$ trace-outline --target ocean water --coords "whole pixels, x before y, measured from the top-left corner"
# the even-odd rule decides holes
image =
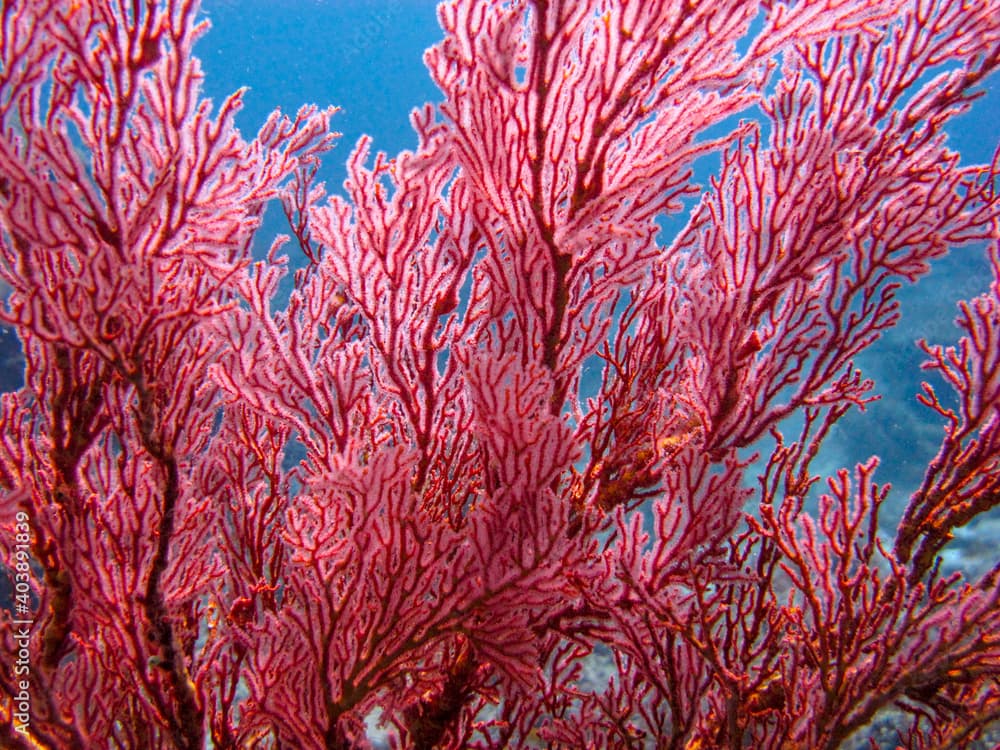
[[[219,100],[241,86],[250,86],[236,123],[249,137],[275,106],[292,113],[303,103],[342,107],[333,124],[343,134],[336,149],[326,157],[322,173],[330,191],[340,191],[346,158],[362,133],[374,137],[373,148],[391,154],[416,147],[416,139],[408,120],[411,109],[441,99],[422,62],[423,51],[441,38],[433,0],[296,0],[282,4],[280,11],[269,0],[205,0],[203,10],[213,27],[196,48],[206,73],[205,93]],[[957,301],[973,297],[987,290],[990,274],[983,245],[957,248],[916,285],[901,289],[902,322],[857,359],[862,371],[876,381],[880,398],[863,413],[853,410],[834,428],[816,468],[828,476],[877,454],[881,460],[877,480],[894,485],[882,519],[887,532],[893,528],[941,441],[942,422],[916,401],[922,379],[941,385],[919,367],[926,357],[915,344],[918,339],[949,345],[960,336],[954,322]],[[1000,80],[994,77],[972,111],[953,121],[948,128],[950,142],[967,163],[989,163],[1000,132]],[[1000,513],[961,532],[945,562],[974,571],[981,569],[979,534],[992,536],[1000,521]],[[260,251],[264,253],[273,234],[283,230],[273,214],[261,238]],[[669,243],[671,228],[683,225],[684,216],[665,218],[662,243]],[[714,166],[709,159],[697,165],[696,180],[706,181]],[[966,549],[967,560],[956,550]]]
[[[341,107],[333,125],[342,135],[336,148],[326,156],[320,175],[331,192],[340,192],[348,156],[362,133],[373,137],[373,148],[391,154],[416,147],[416,137],[408,121],[412,109],[441,99],[422,62],[423,51],[441,38],[433,0],[291,0],[278,6],[269,0],[205,0],[201,11],[212,27],[195,47],[205,72],[204,93],[218,103],[239,87],[249,87],[236,124],[249,139],[275,107],[292,114],[303,104]],[[894,487],[882,524],[891,529],[937,448],[942,434],[941,421],[915,401],[922,380],[934,378],[919,369],[925,357],[916,345],[918,339],[947,344],[957,340],[956,302],[984,292],[990,281],[984,246],[965,246],[935,264],[929,276],[899,292],[903,321],[857,359],[859,367],[876,381],[881,398],[862,413],[854,410],[841,420],[826,443],[819,468],[827,475],[877,454],[881,459],[878,480]],[[988,162],[996,145],[1000,115],[1000,82],[994,76],[972,111],[953,121],[948,128],[950,142],[968,164]],[[23,380],[23,360],[15,335],[0,327],[0,390],[15,390]],[[962,532],[954,547],[972,551],[984,546],[976,534],[990,535],[1000,524],[1000,513]],[[262,257],[275,234],[285,231],[278,211],[271,206],[256,251]],[[665,245],[685,216],[665,217],[662,241]],[[697,165],[696,179],[706,181],[714,166],[709,159]],[[947,557],[950,564],[980,568],[954,551]],[[599,382],[599,370],[593,369],[585,389]]]

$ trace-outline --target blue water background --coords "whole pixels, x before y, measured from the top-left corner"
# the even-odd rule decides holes
[[[275,105],[291,112],[304,102],[343,107],[335,126],[344,134],[338,149],[329,156],[324,172],[330,188],[338,190],[344,176],[343,163],[361,132],[374,136],[374,147],[391,153],[415,146],[415,137],[407,122],[410,109],[441,98],[422,64],[423,49],[440,39],[433,2],[362,2],[358,0],[284,3],[280,12],[273,3],[209,0],[204,7],[215,28],[197,47],[207,74],[206,91],[217,98],[243,85],[252,86],[238,121],[246,130],[255,130]],[[915,401],[922,379],[932,379],[918,367],[925,358],[914,342],[923,337],[931,342],[951,343],[959,334],[953,323],[957,301],[984,292],[988,285],[989,273],[983,246],[956,249],[919,284],[900,291],[904,319],[858,360],[865,373],[876,380],[882,398],[863,413],[854,411],[841,421],[828,441],[819,469],[828,474],[877,454],[882,458],[878,478],[895,486],[884,522],[891,527],[941,441],[941,422]],[[949,130],[953,145],[968,162],[988,162],[996,145],[1000,118],[1000,92],[995,78],[986,95],[970,113],[955,121]],[[705,180],[711,165],[705,164],[698,179]]]
[[[330,190],[339,191],[345,174],[343,165],[362,132],[374,137],[374,148],[391,154],[417,145],[408,117],[412,108],[441,99],[422,63],[423,50],[441,38],[433,2],[426,0],[366,2],[359,0],[287,0],[280,3],[261,0],[205,0],[202,11],[213,27],[195,48],[206,73],[205,92],[218,103],[239,87],[250,86],[236,123],[250,139],[275,106],[292,115],[304,103],[341,106],[334,125],[344,136],[326,160],[322,173]],[[941,422],[915,401],[921,380],[929,377],[918,368],[924,357],[914,343],[921,336],[934,343],[953,343],[959,335],[953,324],[957,302],[985,291],[990,278],[983,247],[956,249],[918,285],[901,291],[904,320],[858,360],[866,375],[875,379],[883,398],[864,413],[854,411],[840,423],[827,443],[819,469],[827,474],[876,454],[882,458],[878,478],[895,486],[884,524],[890,529],[940,443]],[[953,144],[967,163],[988,162],[997,143],[1000,118],[1000,82],[994,76],[984,99],[967,115],[954,122],[949,130]],[[24,370],[14,335],[0,331],[0,386],[5,390],[19,386]],[[956,545],[974,555],[983,553],[996,518],[980,523],[980,534],[968,533]],[[270,211],[259,248],[266,248],[274,234],[283,231],[276,211]],[[698,178],[703,181],[712,165],[703,165]]]

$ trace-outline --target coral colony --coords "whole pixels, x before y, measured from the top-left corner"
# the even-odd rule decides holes
[[[249,140],[232,126],[242,92],[214,105],[203,97],[193,43],[206,29],[195,0],[4,0],[0,46],[0,273],[6,285],[2,317],[24,346],[24,387],[2,396],[0,547],[6,585],[0,631],[0,731],[4,748],[70,748],[837,748],[860,742],[894,748],[958,748],[977,741],[1000,714],[1000,563],[979,577],[944,574],[939,563],[955,530],[1000,504],[1000,163],[967,165],[948,146],[943,127],[971,104],[1000,60],[998,0],[662,0],[448,0],[437,9],[445,38],[424,57],[444,102],[413,112],[416,149],[388,158],[363,139],[352,150],[342,194],[329,194],[315,174],[333,143],[332,109],[273,114]],[[836,421],[878,395],[853,360],[899,319],[896,290],[928,273],[929,262],[962,245],[988,249],[993,277],[986,294],[961,303],[953,345],[922,344],[934,382],[919,397],[942,442],[896,527],[878,528],[889,488],[880,482],[876,459],[820,477],[813,461]],[[266,205],[285,209],[290,236],[271,241],[258,227]],[[692,162],[715,153],[719,168],[703,187],[692,184]],[[663,216],[684,227],[664,238]]]

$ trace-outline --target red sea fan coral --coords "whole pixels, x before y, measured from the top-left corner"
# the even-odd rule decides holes
[[[0,46],[0,275],[9,288],[0,315],[20,336],[26,359],[25,385],[0,401],[0,555],[14,591],[0,623],[0,732],[10,748],[339,748],[375,746],[375,725],[391,747],[839,748],[889,710],[899,719],[892,746],[963,747],[1000,715],[1000,567],[974,580],[940,574],[939,558],[956,529],[998,505],[1000,438],[998,164],[967,166],[948,148],[942,126],[969,108],[981,83],[1000,63],[1000,6],[951,0],[443,2],[437,12],[446,37],[425,55],[444,102],[413,113],[418,146],[391,159],[360,141],[349,159],[344,196],[327,197],[315,169],[332,144],[331,110],[272,116],[249,142],[232,126],[241,92],[212,111],[191,46],[205,29],[192,0],[4,2]],[[891,539],[880,534],[877,458],[823,480],[810,467],[835,422],[875,396],[853,361],[900,317],[895,293],[954,245],[990,241],[994,283],[983,297],[961,304],[959,344],[923,348],[955,396],[926,387],[922,400],[944,424],[943,443]],[[268,202],[284,207],[301,263],[280,255],[285,237],[259,262],[250,253]],[[693,161],[714,153],[721,162],[704,193],[691,182]],[[663,245],[660,220],[692,204],[685,226]],[[279,285],[293,267],[291,297],[279,304]],[[747,456],[766,443],[769,453],[758,469]]]

